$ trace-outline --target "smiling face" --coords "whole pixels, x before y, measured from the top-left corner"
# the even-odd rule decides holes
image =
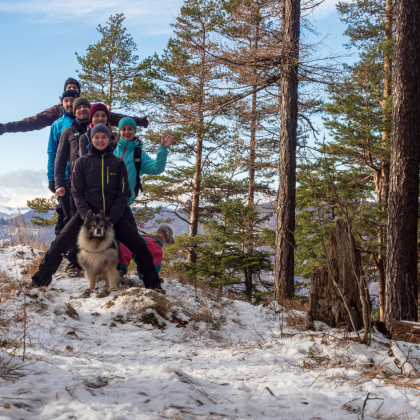
[[[94,134],[92,138],[92,143],[95,148],[99,150],[104,150],[108,147],[109,143],[109,139],[106,133],[98,132]]]
[[[75,115],[79,120],[84,121],[88,120],[89,116],[89,112],[90,108],[86,105],[83,104],[78,106],[77,107],[75,111]]]
[[[92,116],[92,125],[94,126],[100,123],[102,123],[106,125],[108,122],[107,114],[103,110],[99,110],[95,112],[94,112]]]
[[[66,112],[71,113],[73,112],[73,103],[75,99],[74,97],[65,97],[62,101],[63,106]]]
[[[124,140],[129,141],[133,141],[135,137],[135,131],[133,127],[128,125],[124,126],[123,126],[120,131],[120,135]]]

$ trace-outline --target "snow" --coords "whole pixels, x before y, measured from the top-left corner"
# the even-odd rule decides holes
[[[301,327],[286,324],[290,316],[276,301],[267,306],[254,306],[246,302],[224,298],[217,299],[212,292],[199,290],[196,301],[193,287],[174,281],[165,282],[166,297],[135,286],[100,299],[94,292],[87,300],[79,297],[87,285],[86,279],[71,279],[60,269],[48,290],[32,289],[27,294],[27,313],[26,360],[22,363],[22,347],[5,346],[0,354],[0,419],[76,419],[81,420],[168,419],[356,419],[383,419],[394,418],[419,419],[418,381],[414,387],[403,387],[380,375],[367,376],[373,369],[397,373],[408,380],[419,368],[420,346],[402,342],[390,342],[378,332],[374,334],[372,347],[356,343],[350,334],[319,324],[316,331],[302,331]],[[16,285],[28,281],[24,274],[26,265],[39,256],[39,252],[26,246],[0,248],[0,270],[3,274],[0,295],[1,340],[11,341],[22,334],[22,323],[16,320],[23,315],[24,294],[17,289],[6,298],[5,288],[10,281]],[[15,376],[6,378],[5,371],[16,372]],[[295,311],[294,318],[304,317],[304,313]],[[13,279],[6,281],[4,272]],[[158,324],[144,323],[147,319]]]

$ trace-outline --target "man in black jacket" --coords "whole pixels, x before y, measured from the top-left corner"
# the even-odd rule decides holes
[[[89,122],[89,113],[91,105],[87,98],[79,97],[74,100],[73,105],[73,113],[75,117],[73,123],[62,131],[59,142],[54,167],[54,176],[56,193],[59,197],[68,196],[70,201],[69,206],[70,213],[68,219],[69,220],[74,216],[77,210],[71,192],[71,175],[75,162],[78,158],[79,138],[82,134],[86,133]],[[78,248],[75,246],[68,251],[68,261],[69,259],[68,271],[70,277],[78,277],[82,269],[77,261]],[[68,178],[66,181],[66,166],[68,169]]]
[[[123,243],[135,254],[139,275],[143,274],[143,282],[147,288],[161,289],[159,278],[154,265],[153,258],[144,241],[139,235],[137,231],[122,215],[127,205],[128,193],[127,171],[124,161],[113,154],[112,149],[109,145],[111,134],[108,128],[102,122],[91,129],[92,139],[90,146],[91,152],[77,160],[72,171],[72,192],[77,209],[76,214],[57,237],[45,255],[39,267],[39,271],[32,277],[32,287],[48,286],[52,280],[52,276],[57,270],[62,260],[62,254],[76,244],[78,233],[89,210],[96,213],[102,210],[108,217],[115,230],[116,239]]]

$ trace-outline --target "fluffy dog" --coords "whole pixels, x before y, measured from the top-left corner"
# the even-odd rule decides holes
[[[157,240],[162,243],[162,239],[164,240],[164,244],[162,245],[166,244],[171,245],[175,243],[175,241],[173,229],[170,225],[163,223],[158,226],[156,233],[152,235],[149,236],[156,240]]]
[[[90,291],[94,289],[97,276],[105,277],[108,281],[111,290],[118,290],[117,283],[119,278],[119,274],[116,268],[119,260],[119,245],[115,238],[115,233],[113,228],[106,217],[105,213],[101,210],[98,214],[93,214],[90,210],[85,219],[84,224],[79,233],[77,243],[79,248],[78,259],[79,264],[84,267],[89,285],[87,290]]]

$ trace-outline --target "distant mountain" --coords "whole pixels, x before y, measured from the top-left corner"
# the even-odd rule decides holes
[[[0,205],[0,219],[7,220],[11,219],[19,215],[19,210],[23,214],[27,213],[27,212],[31,210],[27,207],[25,207],[18,209],[17,207],[12,207],[8,206]]]

